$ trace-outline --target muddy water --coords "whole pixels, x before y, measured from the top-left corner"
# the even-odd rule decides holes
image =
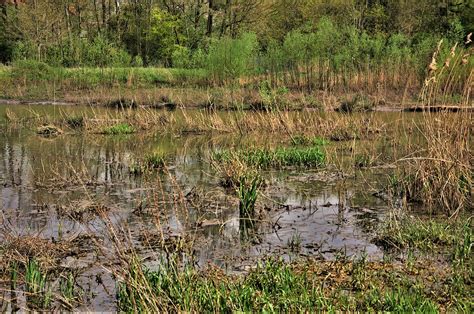
[[[197,265],[216,264],[231,272],[242,272],[253,266],[256,259],[275,254],[290,260],[296,256],[311,256],[333,259],[340,255],[355,256],[365,253],[372,259],[382,259],[382,251],[372,243],[373,231],[380,225],[388,206],[371,194],[379,188],[380,178],[387,175],[384,169],[357,172],[357,176],[346,176],[331,168],[322,170],[312,169],[275,170],[263,172],[267,184],[259,198],[262,222],[244,234],[239,222],[238,202],[234,192],[219,187],[219,178],[208,162],[210,151],[231,147],[245,147],[254,140],[221,135],[179,136],[155,134],[142,134],[118,136],[67,134],[54,138],[42,138],[27,128],[7,128],[4,119],[6,111],[14,112],[19,118],[45,114],[57,116],[67,113],[96,113],[97,108],[44,106],[36,108],[0,105],[0,210],[0,221],[4,229],[19,235],[29,235],[56,240],[75,238],[81,235],[95,233],[99,237],[107,232],[101,220],[94,216],[83,219],[65,214],[68,209],[80,207],[87,203],[100,204],[107,209],[109,218],[118,225],[126,225],[132,236],[133,243],[151,267],[156,264],[162,248],[151,240],[162,235],[171,239],[185,239],[186,243],[193,243],[193,256]],[[94,296],[83,309],[115,310],[114,281],[98,264],[95,251],[84,241],[81,255],[69,257],[63,261],[64,266],[81,269],[83,285],[88,285]],[[149,152],[158,152],[167,156],[167,171],[145,176],[137,176],[130,173],[130,166]]]

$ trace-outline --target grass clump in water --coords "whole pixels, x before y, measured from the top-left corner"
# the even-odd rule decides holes
[[[76,129],[84,127],[85,122],[83,116],[73,116],[65,118],[65,121],[68,126],[73,129]]]
[[[55,137],[59,135],[63,134],[63,131],[59,128],[53,125],[47,124],[49,125],[43,125],[37,128],[36,133],[41,136],[46,137]]]
[[[307,167],[320,167],[324,165],[326,160],[326,154],[318,145],[313,147],[299,148],[300,147],[278,148],[274,150],[264,149],[255,149],[244,151],[237,151],[235,154],[237,158],[249,166],[260,168],[277,167],[275,168],[292,166]],[[216,161],[220,161],[227,162],[231,157],[231,153],[227,151],[217,153],[213,155]]]
[[[165,168],[166,164],[166,156],[161,153],[150,153],[152,154],[147,154],[143,160],[135,163],[130,166],[130,173],[137,175],[156,170]]]
[[[255,206],[257,199],[258,195],[258,191],[262,183],[262,180],[259,175],[255,175],[251,176],[242,176],[240,179],[240,183],[238,191],[238,196],[240,200],[239,207],[240,217],[241,219],[250,220],[254,219],[255,215]]]
[[[297,135],[293,137],[292,138],[292,144],[296,146],[310,145],[315,146],[320,146],[320,147],[325,145],[329,142],[323,138],[319,137],[310,137],[303,135]]]
[[[124,135],[131,134],[135,133],[135,130],[130,124],[126,123],[121,123],[104,129],[102,133],[108,135]]]
[[[29,304],[36,308],[45,309],[49,308],[52,303],[52,293],[50,289],[47,284],[47,274],[44,273],[39,264],[35,259],[30,259],[26,265],[25,282],[25,291],[27,294],[27,300]]]
[[[336,111],[341,112],[347,113],[358,112],[363,112],[372,111],[374,107],[374,103],[365,95],[361,94],[356,94],[356,95],[351,98],[353,99],[349,99],[342,102],[340,106]]]

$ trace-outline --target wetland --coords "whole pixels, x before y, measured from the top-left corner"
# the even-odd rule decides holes
[[[392,112],[343,113],[312,111],[217,111],[205,109],[114,109],[94,106],[28,105],[0,104],[0,184],[1,188],[0,305],[3,311],[25,310],[166,311],[244,311],[267,310],[271,311],[315,309],[334,310],[462,310],[472,309],[472,179],[472,112],[418,113]],[[443,184],[437,186],[436,175]]]

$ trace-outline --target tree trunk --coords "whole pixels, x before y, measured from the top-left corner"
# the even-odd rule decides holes
[[[94,14],[96,19],[97,27],[97,31],[100,33],[101,32],[100,21],[98,9],[97,4],[97,0],[95,0],[93,1],[94,7]]]
[[[102,14],[102,25],[105,29],[106,27],[107,15],[107,11],[106,0],[101,0]]]
[[[208,11],[207,28],[206,34],[209,38],[212,34],[213,24],[213,0],[209,0],[208,3]]]

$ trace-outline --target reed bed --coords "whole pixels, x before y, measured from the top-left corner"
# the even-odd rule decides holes
[[[398,171],[402,193],[408,200],[424,204],[432,212],[441,212],[451,217],[455,216],[464,211],[470,212],[474,208],[473,197],[473,183],[474,155],[472,150],[473,132],[473,113],[468,111],[453,113],[446,112],[434,113],[428,111],[423,113],[421,120],[415,125],[422,137],[422,147],[411,140],[407,145],[412,153],[397,161],[401,164]],[[440,99],[444,99],[448,92],[451,85],[456,83],[457,71],[466,66],[460,54],[456,52],[457,45],[453,46],[442,67],[438,68],[433,65],[437,63],[442,42],[440,42],[436,51],[434,52],[430,76],[426,80],[422,96],[426,107],[431,107]],[[463,101],[470,104],[470,86]],[[472,74],[468,80],[472,86],[473,81]]]

